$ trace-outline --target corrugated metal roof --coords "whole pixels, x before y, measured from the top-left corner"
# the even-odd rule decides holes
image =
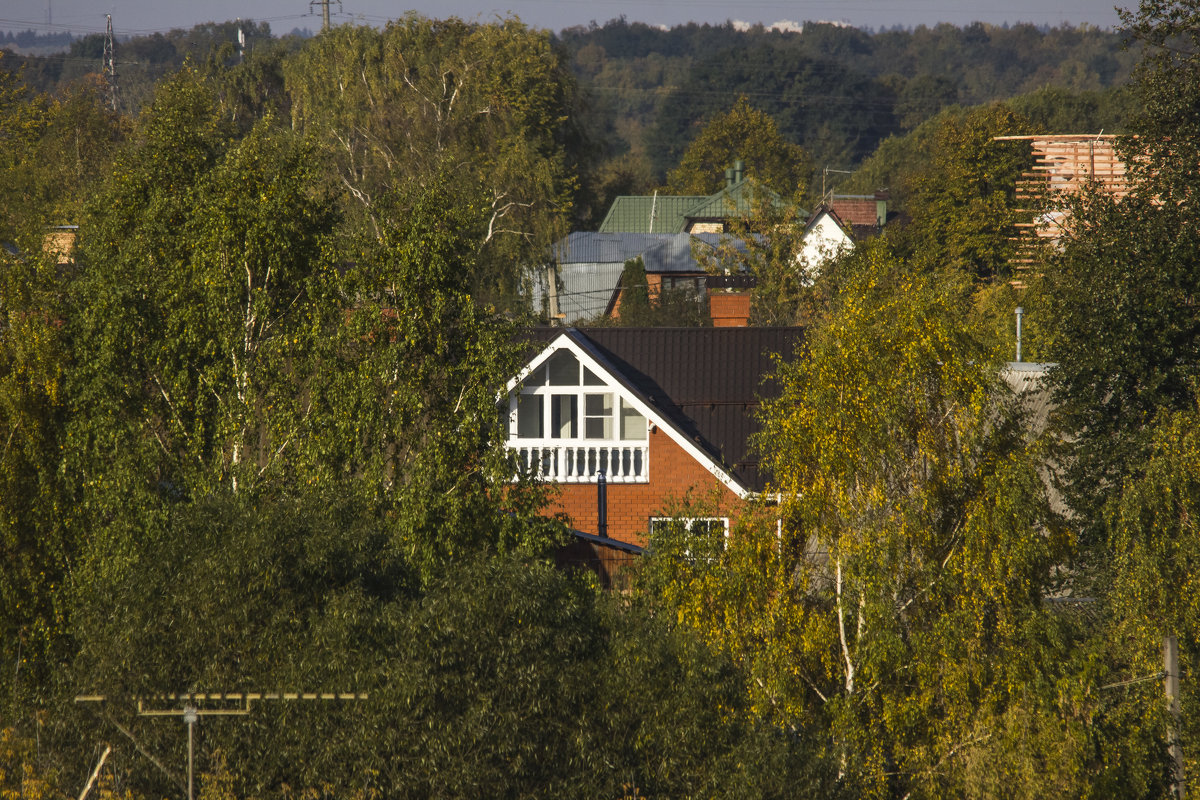
[[[1050,414],[1054,408],[1053,394],[1047,383],[1047,373],[1056,365],[1036,362],[1008,362],[1001,372],[1001,376],[1008,386],[1018,398],[1034,432],[1040,434],[1047,427]]]
[[[707,196],[689,196],[659,195],[655,196],[620,196],[615,199],[599,229],[603,233],[679,233],[685,229],[687,212],[707,200]]]
[[[741,484],[755,491],[763,489],[766,481],[750,445],[751,437],[760,430],[757,414],[762,400],[777,396],[778,387],[765,379],[776,370],[772,353],[791,358],[804,340],[804,329],[793,327],[765,327],[761,328],[582,328],[573,330],[577,341],[591,349],[646,400],[672,421],[676,428],[729,470]],[[562,333],[563,329],[538,329],[535,338],[545,343]]]
[[[575,264],[624,263],[641,255],[647,272],[703,272],[704,268],[693,256],[693,247],[699,243],[712,249],[724,243],[744,250],[745,244],[734,238],[715,233],[669,234],[574,232],[554,245],[554,255],[560,265]]]
[[[783,207],[783,200],[774,192],[764,187],[757,187],[747,179],[724,189],[705,199],[703,203],[696,206],[686,213],[688,220],[708,219],[712,220],[746,216],[754,211],[756,203],[754,192],[758,190],[766,192],[766,198],[777,208]]]
[[[716,248],[723,243],[740,251],[745,251],[745,243],[719,234],[660,234],[575,232],[559,241],[554,247],[561,287],[559,293],[559,309],[568,325],[593,318],[604,311],[617,287],[625,262],[641,256],[647,273],[680,274],[703,274],[706,267],[695,258],[695,248]]]
[[[560,265],[558,276],[561,284],[558,294],[559,311],[565,324],[571,325],[582,320],[590,320],[602,314],[608,306],[623,271],[624,261],[603,263],[573,263]]]

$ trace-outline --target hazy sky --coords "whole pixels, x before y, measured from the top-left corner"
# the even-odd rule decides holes
[[[1023,22],[1053,25],[1086,23],[1100,27],[1116,27],[1119,21],[1111,0],[816,0],[800,2],[739,2],[735,0],[464,0],[398,0],[345,0],[331,5],[334,21],[380,24],[411,9],[430,17],[457,16],[485,21],[514,13],[530,25],[556,30],[626,16],[628,20],[668,26],[689,21],[719,23],[729,20],[769,24],[781,21],[844,21],[856,26],[877,28],[947,22],[961,26],[977,20],[997,24]],[[319,5],[310,10],[308,0],[38,0],[0,0],[0,30],[70,31],[79,34],[104,31],[105,14],[112,14],[116,34],[137,34],[241,17],[268,21],[275,33],[286,33],[297,27],[317,30],[320,26]]]

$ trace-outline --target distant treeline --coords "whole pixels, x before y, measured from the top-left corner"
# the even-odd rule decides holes
[[[847,168],[861,162],[887,137],[912,130],[947,107],[977,105],[1053,87],[1073,92],[1099,92],[1125,83],[1138,56],[1135,46],[1125,50],[1124,34],[1086,26],[1046,28],[1027,24],[1000,26],[977,23],[962,28],[946,24],[877,32],[829,24],[806,24],[802,33],[784,33],[757,27],[742,32],[729,23],[720,26],[690,24],[665,30],[620,18],[599,26],[570,28],[559,39],[570,52],[575,72],[614,121],[619,146],[646,156],[659,174],[677,163],[685,147],[708,118],[728,109],[740,95],[776,119],[784,136],[809,150],[818,163]]]
[[[1044,132],[1120,131],[1129,112],[1123,88],[1138,57],[1138,45],[1127,48],[1123,33],[1091,27],[998,26],[976,23],[963,28],[945,24],[873,31],[825,23],[805,23],[802,33],[691,23],[666,30],[619,18],[600,25],[569,28],[552,38],[579,85],[582,102],[571,112],[575,125],[588,136],[593,158],[612,167],[591,181],[598,199],[584,218],[604,213],[610,192],[641,192],[662,184],[702,128],[742,99],[774,119],[784,140],[803,147],[818,169],[857,169],[887,140],[907,137],[943,111],[1020,98],[1014,107]],[[127,39],[116,46],[118,101],[123,111],[134,114],[147,103],[157,82],[190,60],[211,70],[228,69],[238,62],[238,27],[245,35],[245,54],[266,65],[299,48],[308,30],[275,37],[266,23],[226,21]],[[54,55],[12,55],[0,60],[0,69],[20,70],[23,82],[35,91],[54,93],[87,74],[101,71],[104,35],[93,34],[70,40],[67,52]],[[0,42],[47,39],[31,32],[4,35]]]
[[[0,47],[7,45],[15,45],[21,48],[65,47],[70,45],[76,38],[74,34],[67,32],[42,34],[31,29],[18,32],[6,31],[0,34]]]

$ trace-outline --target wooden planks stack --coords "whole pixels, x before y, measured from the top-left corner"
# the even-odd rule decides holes
[[[995,141],[1029,141],[1035,164],[1016,184],[1016,197],[1026,221],[1017,223],[1015,254],[1010,262],[1017,274],[1030,269],[1035,262],[1035,250],[1039,245],[1051,244],[1062,235],[1066,221],[1064,212],[1050,208],[1058,195],[1078,193],[1089,185],[1123,198],[1130,191],[1125,164],[1115,152],[1116,135],[1043,135],[995,137]],[[1018,280],[1013,283],[1023,285],[1023,281]]]

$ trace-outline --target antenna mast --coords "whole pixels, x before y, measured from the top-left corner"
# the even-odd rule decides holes
[[[109,104],[114,113],[117,109],[117,83],[115,65],[114,40],[111,14],[106,15],[107,25],[102,68],[106,78]]]
[[[137,698],[137,715],[144,717],[180,717],[187,727],[188,742],[186,787],[188,800],[194,800],[194,728],[201,716],[249,716],[252,703],[267,701],[367,701],[368,693],[329,693],[269,691],[242,693],[196,693],[166,694],[148,698]],[[108,699],[103,695],[81,695],[75,697],[75,702],[102,704]],[[161,763],[143,751],[166,774],[174,779]],[[96,770],[97,774],[107,754],[107,750]],[[118,726],[126,736],[132,737],[125,729]]]

